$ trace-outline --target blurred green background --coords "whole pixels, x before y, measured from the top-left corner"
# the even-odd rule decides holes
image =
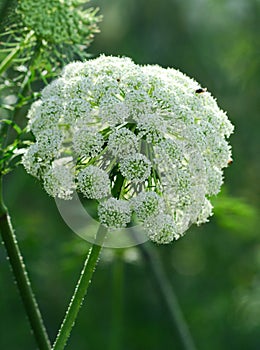
[[[95,56],[101,53],[130,56],[137,63],[155,63],[180,69],[197,80],[217,97],[219,105],[227,112],[235,127],[235,133],[231,138],[234,162],[225,172],[225,185],[220,195],[214,199],[216,213],[210,222],[198,228],[193,226],[182,239],[170,245],[156,247],[161,258],[168,278],[176,293],[198,350],[256,350],[260,349],[260,296],[259,181],[260,163],[259,159],[260,95],[260,0],[92,0],[92,6],[99,6],[104,18],[101,24],[101,32],[96,38],[89,51]],[[183,349],[171,322],[169,312],[158,295],[157,290],[137,247],[121,251],[105,248],[89,290],[87,301],[83,306],[67,347],[68,350],[145,350],[179,350]],[[41,188],[40,184],[20,167],[5,178],[5,195],[16,231],[42,312],[52,339],[54,338],[67,306],[89,246],[69,229],[60,216],[53,200]],[[5,249],[0,247],[0,349],[11,350],[30,350],[35,348],[24,313],[6,258]]]

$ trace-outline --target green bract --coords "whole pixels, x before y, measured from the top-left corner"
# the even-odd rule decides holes
[[[165,69],[158,66],[138,66],[129,58],[100,56],[99,58],[83,62],[75,62],[66,66],[60,77],[45,88],[42,92],[42,98],[33,104],[29,113],[29,126],[36,139],[22,159],[27,171],[42,180],[45,188],[50,195],[66,199],[70,198],[75,189],[87,197],[99,201],[98,217],[105,226],[117,228],[127,226],[133,218],[137,218],[147,230],[148,236],[153,240],[160,243],[167,243],[183,234],[192,223],[202,224],[213,213],[209,198],[218,193],[223,180],[223,168],[227,166],[232,154],[227,139],[233,131],[233,127],[226,115],[218,106],[211,94],[200,87],[198,83],[177,70],[171,68]]]

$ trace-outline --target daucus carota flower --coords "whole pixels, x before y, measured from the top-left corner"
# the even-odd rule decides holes
[[[50,195],[68,199],[73,189],[69,179],[69,173],[75,180],[74,189],[85,196],[99,201],[98,215],[101,223],[106,226],[114,228],[125,227],[133,220],[137,220],[144,226],[150,239],[159,243],[167,243],[180,237],[192,223],[200,224],[206,222],[212,213],[211,196],[219,193],[223,178],[223,168],[227,166],[231,157],[231,150],[227,140],[233,130],[233,126],[210,93],[201,88],[197,82],[178,71],[171,68],[165,69],[158,66],[138,66],[130,58],[108,57],[103,55],[95,59],[84,62],[75,62],[66,66],[60,77],[43,90],[41,100],[34,103],[29,112],[29,125],[35,137],[35,143],[31,145],[23,159],[24,166],[29,173],[43,180],[44,186]],[[73,157],[73,165],[71,170],[66,167],[64,179],[59,178],[56,162],[68,157]],[[64,183],[68,183],[68,192],[64,192]]]

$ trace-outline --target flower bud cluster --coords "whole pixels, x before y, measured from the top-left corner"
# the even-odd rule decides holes
[[[21,20],[28,29],[33,30],[38,38],[46,40],[48,43],[59,44],[83,44],[88,46],[92,40],[94,35],[98,30],[97,24],[100,20],[100,18],[96,16],[96,11],[92,9],[86,10],[80,10],[79,7],[82,3],[78,0],[36,0],[18,0],[17,13],[21,16]]]
[[[149,65],[145,66],[136,65],[130,58],[110,57],[102,55],[95,59],[84,62],[74,62],[66,66],[60,77],[43,89],[41,100],[34,103],[28,114],[30,128],[35,137],[35,141],[27,151],[23,158],[23,164],[28,172],[42,180],[44,188],[51,195],[66,199],[70,199],[74,190],[86,197],[98,201],[98,214],[101,223],[108,227],[118,228],[125,227],[133,220],[138,220],[146,229],[151,240],[160,243],[167,243],[181,236],[192,223],[200,224],[206,222],[212,213],[211,196],[219,193],[223,180],[223,168],[227,166],[231,157],[231,150],[227,139],[233,131],[233,127],[226,115],[218,106],[215,99],[195,81],[175,69]],[[73,161],[68,161],[69,156]]]

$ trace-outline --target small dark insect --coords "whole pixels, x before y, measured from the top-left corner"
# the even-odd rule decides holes
[[[231,159],[228,160],[228,165],[231,165],[233,162],[233,160]]]
[[[118,81],[116,82],[120,82],[120,78],[115,79]]]
[[[206,92],[208,90],[205,88],[200,88],[196,90],[195,89],[195,93],[199,93],[198,94]]]

